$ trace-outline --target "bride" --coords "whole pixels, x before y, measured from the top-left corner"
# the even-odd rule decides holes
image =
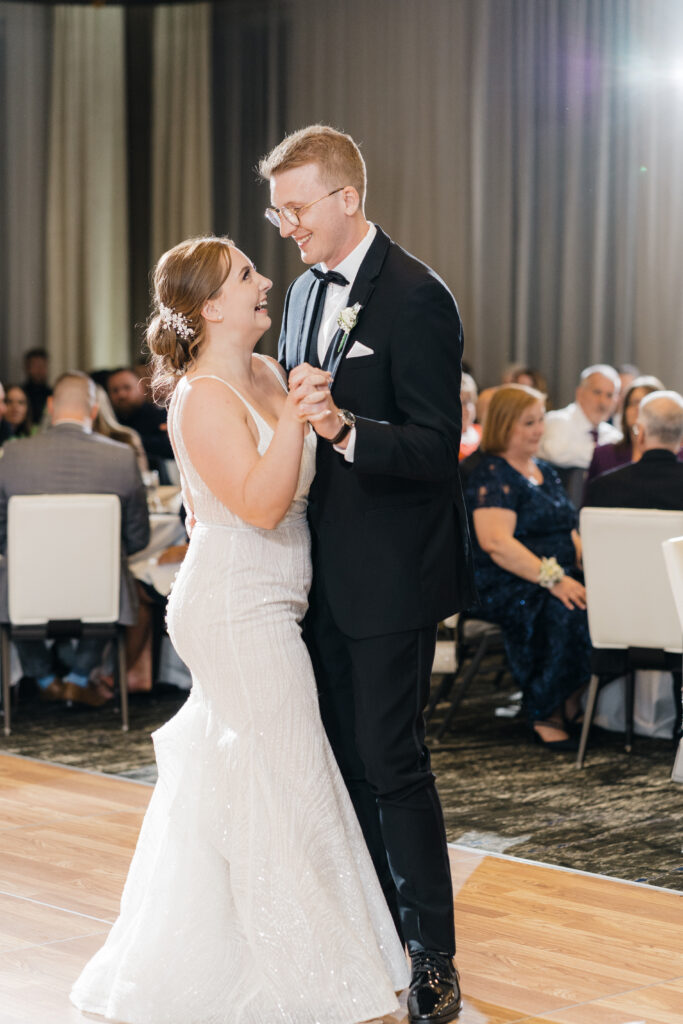
[[[314,472],[316,435],[304,420],[315,418],[315,393],[301,386],[289,393],[278,363],[252,350],[270,324],[266,300],[271,284],[227,238],[202,238],[181,243],[162,256],[155,272],[156,315],[147,329],[157,389],[170,393],[169,430],[181,475],[184,501],[195,527],[168,604],[168,629],[175,648],[192,671],[193,690],[180,712],[153,735],[160,776],[143,823],[121,902],[121,912],[104,946],[85,967],[70,995],[77,1008],[128,1024],[354,1024],[396,1010],[395,990],[408,984],[406,960],[320,720],[314,677],[298,624],[306,611],[311,569],[305,500]],[[321,370],[317,385],[329,380]]]

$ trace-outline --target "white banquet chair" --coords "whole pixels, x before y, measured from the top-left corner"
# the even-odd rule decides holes
[[[119,624],[120,579],[121,509],[119,496],[106,494],[61,494],[57,495],[14,495],[8,501],[7,560],[9,622],[0,625],[0,653],[5,735],[9,735],[11,726],[10,671],[10,644],[12,639],[43,639],[86,636],[108,638],[114,642],[116,653],[114,660],[115,679],[120,695],[123,732],[128,730],[128,697],[126,676],[124,627]]]
[[[590,636],[592,647],[592,675],[589,687],[576,766],[582,767],[602,676],[626,676],[626,750],[630,752],[633,740],[634,675],[637,668],[654,668],[672,672],[680,706],[681,658],[683,643],[680,626],[666,572],[662,547],[664,541],[683,532],[683,512],[656,510],[600,508],[587,507],[581,510],[580,523]]]
[[[683,535],[665,541],[662,546],[666,566],[673,595],[680,626],[681,634],[683,634]],[[683,783],[683,737],[680,737],[672,775],[672,781]]]

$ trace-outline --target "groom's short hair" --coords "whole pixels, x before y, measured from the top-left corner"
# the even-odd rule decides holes
[[[313,162],[319,166],[325,183],[333,187],[351,185],[357,190],[363,208],[366,186],[366,170],[365,163],[358,147],[351,136],[326,125],[315,124],[299,130],[287,136],[268,154],[259,163],[259,173],[265,181],[275,175]]]

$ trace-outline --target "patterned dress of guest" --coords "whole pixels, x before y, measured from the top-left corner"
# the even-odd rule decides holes
[[[575,608],[570,610],[547,589],[499,567],[477,543],[476,531],[472,529],[476,582],[480,602],[476,612],[477,616],[499,625],[504,633],[506,651],[513,676],[523,692],[525,708],[530,722],[545,720],[571,694],[590,680],[590,643],[586,612]],[[535,459],[543,477],[542,485],[531,481],[516,470],[501,456],[485,454],[467,481],[465,495],[470,516],[478,508],[500,508],[513,511],[517,517],[514,538],[539,557],[555,557],[566,573],[577,575],[575,549],[571,534],[577,523],[576,510],[567,497],[556,473],[547,462]]]

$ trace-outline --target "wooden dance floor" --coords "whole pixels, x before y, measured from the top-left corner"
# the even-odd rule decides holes
[[[451,852],[464,1000],[462,1024],[683,1024],[683,897],[673,892],[452,848]],[[0,1024],[74,1024],[85,1019],[68,1002],[68,990],[81,967],[101,944],[116,913],[122,886],[151,789],[142,784],[9,756],[0,756]],[[404,1013],[384,1019],[384,1024],[397,1024],[407,1019]]]

